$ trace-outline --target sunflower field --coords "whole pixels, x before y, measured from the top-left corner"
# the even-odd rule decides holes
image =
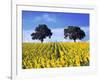
[[[46,43],[23,43],[22,46],[22,68],[25,69],[40,68],[50,68],[65,67],[76,67],[85,66],[89,66],[90,60],[89,46],[89,42],[50,42]]]

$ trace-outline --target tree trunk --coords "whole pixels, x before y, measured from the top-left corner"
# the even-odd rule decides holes
[[[41,43],[43,43],[43,39],[41,39]]]
[[[76,42],[76,39],[74,39],[74,42]]]

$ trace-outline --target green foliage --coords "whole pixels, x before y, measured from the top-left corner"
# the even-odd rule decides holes
[[[39,41],[43,42],[44,38],[48,37],[51,38],[52,34],[51,30],[46,26],[48,25],[43,24],[39,24],[38,27],[35,28],[35,33],[34,31],[31,35],[33,40],[36,39],[41,40]]]
[[[66,29],[64,29],[64,35],[65,37],[64,38],[70,37],[69,38],[74,40],[75,43],[76,39],[80,39],[80,40],[84,38],[85,36],[85,32],[81,29],[79,28],[81,27],[75,26],[68,26],[68,28]]]

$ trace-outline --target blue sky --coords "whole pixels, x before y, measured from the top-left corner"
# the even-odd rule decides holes
[[[78,26],[85,31],[86,35],[86,37],[82,40],[85,41],[89,41],[89,14],[77,13],[69,13],[53,12],[44,12],[28,11],[22,11],[22,19],[23,35],[23,42],[40,42],[37,40],[32,40],[30,35],[38,25],[39,24],[45,24],[52,30],[53,34],[51,38],[52,39],[47,38],[46,37],[45,42],[57,41],[72,41],[68,39],[66,40],[64,38],[64,34],[63,32],[64,28],[68,28],[66,27],[71,25],[75,26]]]

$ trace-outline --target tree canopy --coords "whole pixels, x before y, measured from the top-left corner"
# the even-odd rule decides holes
[[[64,38],[70,37],[69,38],[69,39],[73,39],[74,41],[75,43],[77,39],[81,40],[82,39],[86,36],[84,31],[81,29],[79,28],[81,27],[75,26],[68,26],[68,28],[66,29],[64,29]]]
[[[39,24],[35,29],[35,33],[34,31],[31,35],[33,40],[35,40],[36,39],[41,41],[42,43],[46,37],[47,37],[51,38],[52,34],[51,30],[48,28],[46,24]]]

